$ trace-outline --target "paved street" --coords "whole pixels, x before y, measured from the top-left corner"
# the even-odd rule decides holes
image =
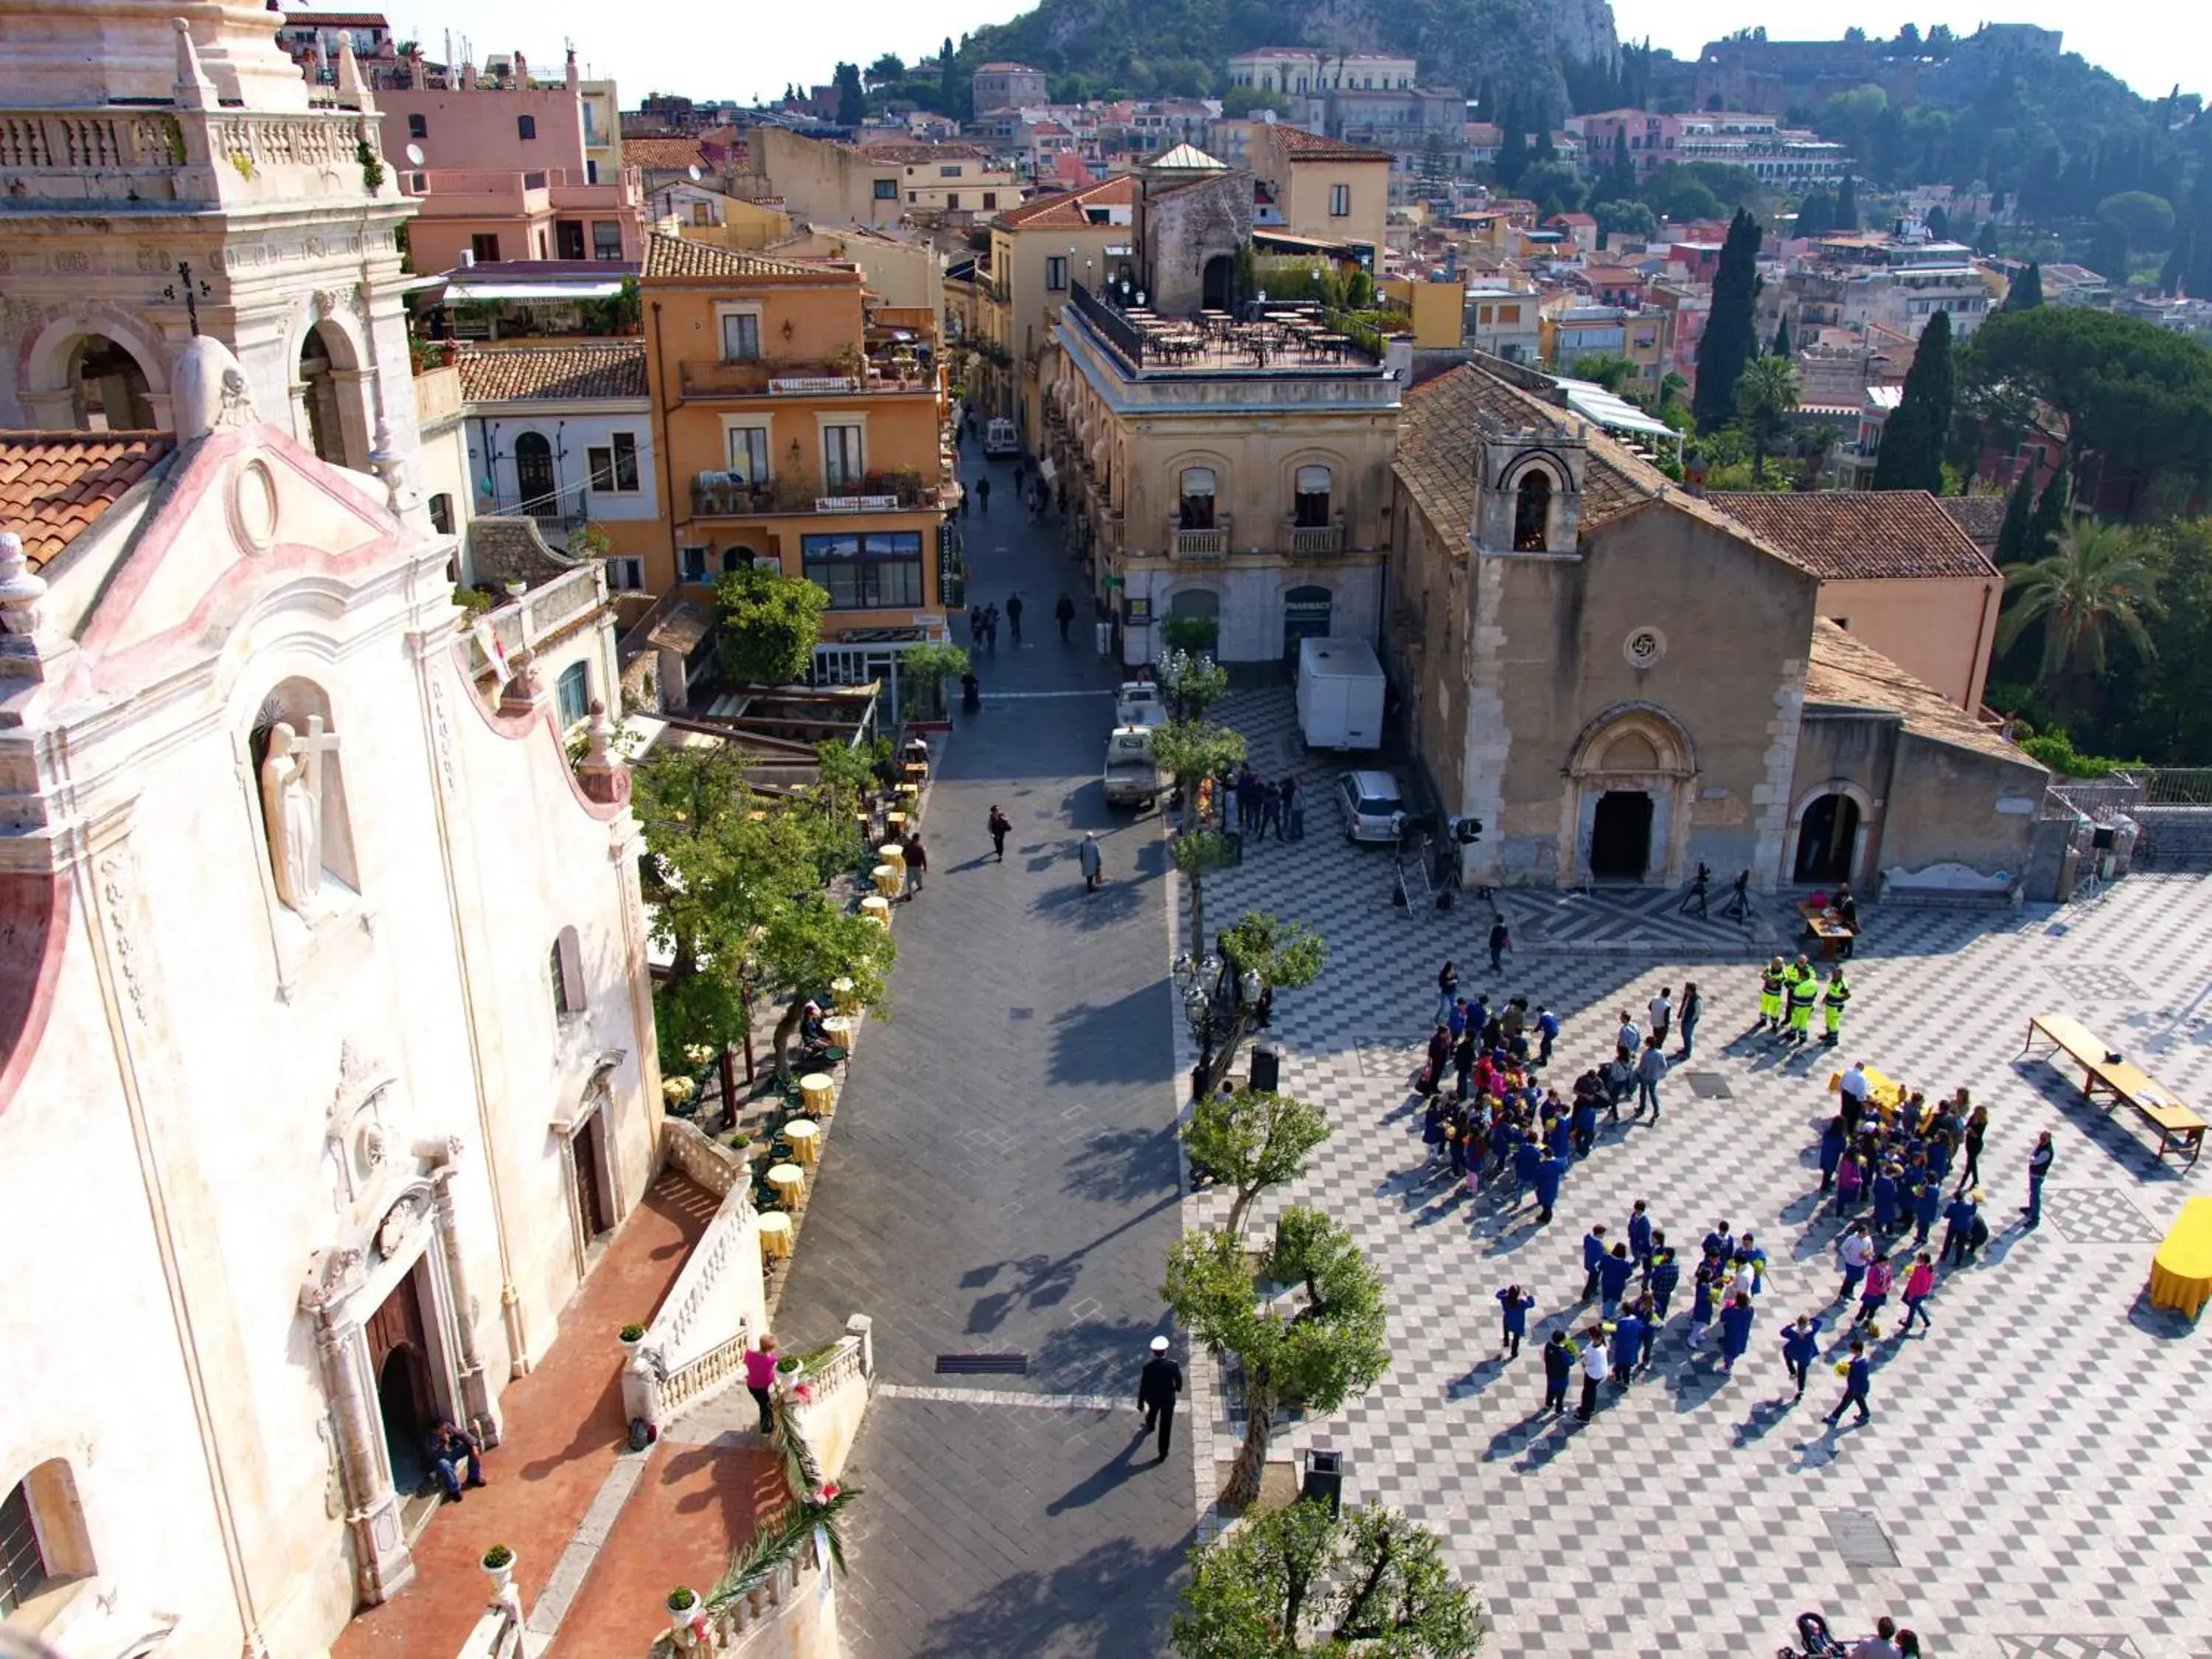
[[[1332,961],[1322,984],[1279,1001],[1284,1087],[1325,1105],[1336,1130],[1291,1197],[1319,1203],[1353,1227],[1387,1282],[1394,1365],[1366,1398],[1288,1437],[1346,1453],[1348,1500],[1379,1498],[1436,1528],[1494,1614],[1499,1659],[1632,1659],[1680,1653],[1771,1654],[1800,1608],[1816,1607],[1855,1636],[1886,1611],[1919,1632],[1931,1656],[2199,1659],[2212,1653],[2212,1589],[2200,1566],[2212,1510],[2212,1447],[2197,1419],[2212,1394],[2207,1336],[2141,1298],[2151,1252],[2204,1173],[2157,1163],[2138,1123],[2089,1109],[2049,1066],[2016,1062],[2029,1015],[2070,1012],[2202,1109],[2212,1100],[2212,882],[2185,877],[2133,876],[2094,907],[1997,914],[1873,909],[1841,1054],[1790,1054],[1750,1037],[1753,968],[1683,951],[1705,932],[1670,915],[1561,913],[1553,895],[1507,896],[1518,936],[1553,939],[1487,972],[1485,904],[1413,918],[1389,906],[1389,853],[1343,843],[1328,768],[1299,750],[1286,691],[1237,696],[1219,712],[1249,733],[1263,770],[1300,769],[1310,804],[1304,842],[1264,844],[1207,884],[1212,926],[1251,906],[1311,920],[1328,937]],[[1993,1112],[1983,1170],[1994,1237],[1980,1261],[1938,1282],[1931,1334],[1878,1343],[1871,1425],[1828,1435],[1820,1421],[1841,1389],[1825,1362],[1795,1407],[1776,1346],[1787,1318],[1828,1310],[1834,1221],[1814,1215],[1814,1142],[1832,1105],[1829,1074],[1856,1057],[1936,1094],[1965,1083]],[[1443,957],[1457,958],[1464,985],[1547,999],[1568,1021],[1554,1072],[1562,1084],[1610,1052],[1614,1012],[1694,977],[1710,999],[1696,1057],[1662,1085],[1662,1122],[1610,1127],[1568,1180],[1551,1226],[1427,1179],[1408,1090]],[[1754,1229],[1774,1261],[1747,1356],[1733,1379],[1683,1358],[1686,1281],[1653,1371],[1583,1426],[1539,1419],[1543,1335],[1580,1307],[1579,1239],[1595,1220],[1620,1231],[1637,1196],[1689,1251],[1717,1218]],[[1518,1279],[1539,1298],[1522,1356],[1499,1364],[1496,1290]],[[2016,1229],[2028,1148],[2046,1127],[2057,1145],[2040,1231]],[[1216,1455],[1227,1459],[1237,1436],[1216,1400]],[[1202,1219],[1226,1200],[1188,1200]]]
[[[1063,647],[1050,612],[1073,567],[1015,503],[1010,466],[993,466],[994,511],[966,520],[972,598],[1001,605],[1021,592],[1030,642],[976,653],[986,707],[959,720],[937,775],[925,830],[932,861],[927,891],[901,909],[890,1000],[859,1045],[779,1316],[780,1340],[799,1346],[837,1334],[852,1311],[873,1314],[881,1386],[848,1475],[867,1492],[853,1510],[853,1576],[841,1601],[853,1656],[1158,1655],[1196,1508],[1184,1444],[1164,1467],[1136,1443],[1135,1373],[1164,1316],[1158,1294],[1163,1261],[1178,1229],[1165,916],[1156,818],[1106,812],[1097,782],[1116,674],[1092,652],[1087,622]],[[975,1352],[1026,1353],[1027,1376],[936,1375],[938,1355]],[[1085,829],[1100,830],[1110,884],[1085,895],[1073,851]],[[983,823],[994,801],[1014,820],[1004,865],[993,862]]]

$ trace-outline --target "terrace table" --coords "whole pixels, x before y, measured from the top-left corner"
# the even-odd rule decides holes
[[[768,1184],[775,1192],[779,1204],[787,1211],[794,1206],[805,1192],[805,1171],[796,1164],[779,1164],[769,1169],[767,1176]]]
[[[2149,1274],[2147,1296],[2153,1305],[2177,1310],[2194,1319],[2212,1295],[2212,1197],[2199,1196],[2190,1199],[2155,1254]]]
[[[757,1219],[759,1242],[764,1261],[772,1261],[789,1257],[793,1249],[793,1232],[791,1217],[782,1212],[771,1212],[762,1215]]]
[[[818,1115],[826,1115],[830,1114],[834,1097],[834,1085],[832,1078],[825,1073],[816,1073],[803,1075],[799,1081],[804,1109]]]
[[[811,1166],[817,1163],[821,1153],[821,1132],[818,1123],[801,1120],[786,1122],[781,1133],[791,1143],[796,1161],[802,1166]]]

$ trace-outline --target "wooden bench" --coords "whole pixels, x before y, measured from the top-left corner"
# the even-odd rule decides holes
[[[2101,1093],[2114,1103],[2125,1103],[2160,1132],[2158,1156],[2162,1159],[2171,1154],[2193,1165],[2200,1153],[2206,1125],[2202,1118],[2131,1062],[2106,1058],[2116,1051],[2069,1015],[2034,1016],[2028,1024],[2022,1057],[2048,1057],[2057,1067],[2060,1054],[2082,1072],[2081,1092],[2094,1105]]]

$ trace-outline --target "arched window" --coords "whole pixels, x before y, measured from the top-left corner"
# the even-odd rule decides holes
[[[0,1499],[0,1618],[9,1617],[54,1582],[88,1576],[97,1571],[71,1469],[64,1460],[52,1459],[36,1467]]]
[[[1299,528],[1324,527],[1330,523],[1332,471],[1325,465],[1306,465],[1297,468],[1294,483],[1293,523]]]
[[[94,431],[149,430],[155,426],[146,375],[132,353],[104,335],[93,335],[80,340],[72,356],[72,417],[76,429]]]
[[[303,401],[308,422],[310,446],[322,460],[338,466],[350,465],[343,409],[336,373],[337,368],[325,325],[319,324],[309,330],[302,344],[298,367]]]
[[[589,713],[590,694],[588,665],[580,659],[563,670],[556,683],[557,710],[560,721],[564,730],[586,720]]]
[[[1188,530],[1205,530],[1215,527],[1216,475],[1211,468],[1192,467],[1182,471],[1179,485],[1179,527]]]
[[[1547,548],[1552,485],[1549,475],[1540,467],[1532,467],[1524,473],[1516,490],[1513,544],[1514,550],[1540,551]]]
[[[550,441],[542,434],[528,430],[517,436],[514,451],[520,500],[516,510],[524,514],[551,516],[558,513],[556,475]]]
[[[562,927],[550,950],[549,966],[556,1017],[565,1018],[586,1012],[586,1000],[578,934],[574,926]]]

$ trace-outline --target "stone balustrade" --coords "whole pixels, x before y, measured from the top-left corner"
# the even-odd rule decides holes
[[[379,117],[343,108],[269,114],[238,110],[37,109],[0,109],[0,167],[17,202],[42,199],[142,204],[216,204],[280,192],[284,195],[397,196],[397,185],[386,178],[372,191],[359,152],[364,140],[377,155]]]
[[[695,1247],[622,1374],[625,1417],[659,1428],[680,1412],[741,1374],[747,1337],[765,1320],[757,1219],[742,1162],[685,1121],[671,1119],[663,1125],[664,1160],[721,1200],[718,1211]]]

